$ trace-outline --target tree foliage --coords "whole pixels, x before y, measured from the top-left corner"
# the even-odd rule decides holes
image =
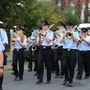
[[[76,25],[80,24],[80,19],[77,14],[75,10],[69,7],[70,8],[65,8],[62,13],[62,17],[64,17],[64,21],[72,21],[74,25]]]
[[[50,24],[55,24],[55,27],[57,27],[57,23],[58,21],[62,21],[64,22],[68,20],[74,21],[76,23],[74,24],[79,23],[79,20],[76,14],[75,15],[70,12],[72,11],[68,8],[69,9],[65,9],[61,11],[60,8],[58,8],[56,4],[52,2],[48,1],[44,1],[32,0],[1,0],[0,5],[0,12],[1,10],[0,17],[1,17],[0,20],[4,22],[5,22],[6,26],[5,28],[8,30],[8,34],[9,33],[9,29],[14,29],[13,26],[21,25],[22,26],[25,28],[25,34],[28,36],[30,36],[32,28],[36,28],[36,26],[41,25],[41,21],[43,20],[47,20]],[[19,2],[19,6],[18,4]],[[20,5],[21,4],[23,5]]]

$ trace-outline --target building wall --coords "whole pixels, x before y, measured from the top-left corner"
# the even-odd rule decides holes
[[[83,5],[84,2],[85,4],[85,0],[80,0],[81,5]],[[68,5],[69,0],[65,0],[66,5]],[[60,0],[52,0],[51,1],[55,2],[58,1],[62,1]],[[78,0],[73,0],[76,5],[77,1]],[[90,0],[87,1],[90,2]]]

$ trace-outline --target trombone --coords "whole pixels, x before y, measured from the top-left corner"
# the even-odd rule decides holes
[[[57,49],[61,46],[56,44],[52,47],[55,49]]]
[[[78,44],[81,44],[82,42],[82,40],[84,36],[80,33],[79,32],[80,41],[79,39]]]
[[[43,40],[46,34],[49,30],[50,29],[55,25],[53,23],[47,30],[46,32],[42,33],[43,32],[39,33],[39,35]]]
[[[60,45],[54,44],[53,48],[56,49],[58,49],[60,47],[61,43],[60,42],[61,38],[58,39],[60,40],[56,41],[60,43],[58,44]],[[56,36],[58,37],[57,34]]]
[[[67,38],[69,39],[73,38],[73,36],[72,32],[67,32],[66,35]]]
[[[71,32],[67,32],[66,35],[67,38],[69,39],[73,38],[73,33],[75,30],[79,32],[80,32],[80,29],[76,26],[78,25],[75,25]]]

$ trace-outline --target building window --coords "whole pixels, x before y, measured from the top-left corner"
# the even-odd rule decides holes
[[[88,8],[90,11],[90,1],[88,4]]]
[[[58,1],[58,7],[61,7],[62,4],[61,1]]]
[[[74,1],[72,0],[71,0],[70,5],[70,6],[74,7],[75,5]]]

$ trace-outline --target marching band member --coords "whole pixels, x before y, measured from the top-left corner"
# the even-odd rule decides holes
[[[30,42],[29,53],[29,61],[28,68],[28,72],[32,71],[32,60],[33,62],[32,58],[33,60],[32,51],[32,45],[35,45],[33,44],[35,43],[31,42],[35,40],[35,36],[31,35],[29,42]],[[35,29],[32,29],[32,34],[34,30]]]
[[[88,27],[88,36],[90,36],[90,27]]]
[[[57,32],[58,36],[61,36],[62,39],[62,35],[66,33],[66,28],[64,23],[60,21],[58,23],[58,27],[60,32]],[[64,74],[62,67],[62,57],[61,59],[63,52],[63,43],[60,43],[61,49],[60,53],[61,65],[61,72],[60,76],[61,74],[60,78],[62,78]]]
[[[88,79],[90,75],[90,36],[88,36],[88,30],[89,29],[85,28],[80,29],[82,30],[81,34],[84,36],[81,37],[82,39],[81,43],[79,43],[78,48],[79,52],[78,63],[78,70],[77,79],[79,79],[79,81],[82,77],[83,70],[85,70],[85,79]]]
[[[65,34],[66,31],[65,26],[63,22],[59,21],[58,23],[58,27],[60,32]]]
[[[39,35],[38,34],[36,41],[35,45],[36,45],[37,48],[35,52],[35,66],[34,71],[37,73],[33,74],[38,77],[38,57],[39,47],[38,43],[39,39]],[[42,27],[41,26],[37,26],[37,27],[38,32],[39,34],[42,29]]]
[[[38,72],[37,71],[37,67],[38,55],[38,42],[37,44],[38,40],[38,37],[39,39],[38,34],[42,29],[43,28],[39,26],[38,25],[37,30],[34,31],[38,31],[36,32],[33,31],[35,30],[32,30],[32,34],[29,41],[30,41],[29,54],[29,58],[28,71],[32,71],[32,67],[33,67],[32,63],[33,61],[33,57],[35,60],[35,64],[34,71]],[[34,52],[33,49],[34,49],[36,48],[36,50]],[[37,74],[38,73],[35,73],[35,77]],[[34,33],[34,36],[33,34]],[[33,47],[34,46],[36,47]]]
[[[70,33],[71,31],[72,33],[72,37],[71,38],[67,37],[67,34],[65,35],[63,35],[63,39],[59,42],[63,43],[63,48],[62,63],[62,67],[64,71],[65,77],[65,81],[64,79],[63,85],[67,85],[66,84],[70,87],[71,87],[73,83],[74,71],[75,66],[75,62],[76,58],[75,60],[76,56],[76,47],[78,42],[79,36],[80,35],[75,35],[77,34],[73,32],[72,31],[73,23],[71,22],[66,22],[67,33],[68,32]],[[69,82],[69,84],[66,83]]]
[[[0,90],[2,90],[3,77],[3,73],[4,65],[3,67],[4,57],[3,52],[5,51],[5,47],[8,43],[8,40],[6,31],[1,28],[0,29]]]
[[[59,35],[55,32],[58,31],[56,29],[52,29],[52,30],[54,33],[54,41],[52,41],[54,44],[54,51],[53,49],[54,53],[54,58],[55,72],[55,78],[58,78],[60,74],[59,62],[61,55],[62,49],[62,45],[60,44],[61,34],[60,32]]]
[[[25,35],[23,33],[24,29],[22,28],[24,27],[18,26],[16,28],[17,35],[16,38],[12,43],[14,47],[13,56],[13,65],[15,76],[15,80],[19,79],[18,80],[18,81],[22,81],[23,80],[24,66],[24,52],[26,45],[27,40]],[[19,72],[18,69],[17,65],[19,61]]]
[[[42,32],[43,36],[43,38],[40,34],[38,44],[40,45],[39,50],[38,64],[38,82],[37,80],[36,84],[40,84],[43,83],[43,79],[44,69],[44,61],[46,63],[47,73],[47,80],[46,84],[49,84],[51,80],[51,74],[52,66],[51,62],[52,64],[51,57],[51,45],[53,37],[53,32],[47,29],[49,29],[49,23],[46,21],[42,21],[42,28],[43,28],[41,32]]]

